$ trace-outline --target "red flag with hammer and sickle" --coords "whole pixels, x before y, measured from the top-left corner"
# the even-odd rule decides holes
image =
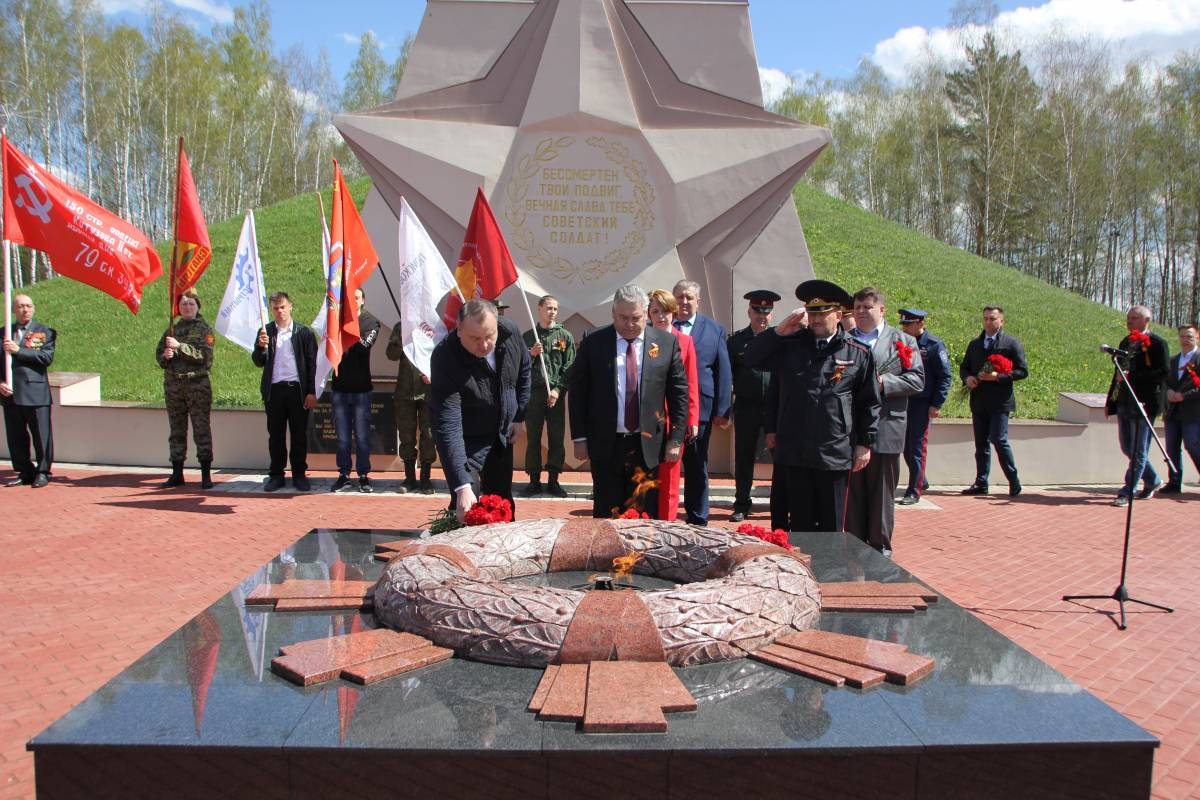
[[[2,143],[3,157],[3,235],[5,240],[46,252],[57,273],[90,285],[122,301],[136,315],[141,302],[143,287],[162,275],[162,263],[149,238],[140,230],[69,187],[20,151],[5,138]]]

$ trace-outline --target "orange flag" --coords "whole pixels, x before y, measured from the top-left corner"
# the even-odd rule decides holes
[[[364,285],[379,261],[335,158],[334,161],[334,182],[331,218],[327,302],[326,351],[331,368],[336,372],[344,351],[360,339],[357,304],[354,299],[355,291]]]
[[[491,300],[497,299],[504,289],[516,282],[518,277],[515,264],[486,197],[480,187],[477,194],[455,271],[455,277],[462,295],[469,300],[478,297]],[[463,303],[457,294],[451,294],[446,305],[443,319],[448,330],[453,330],[457,323],[457,314]]]
[[[2,143],[4,188],[3,195],[4,239],[45,252],[50,258],[56,272],[99,289],[123,302],[136,315],[142,298],[143,287],[158,278],[162,272],[161,261],[150,240],[143,232],[72,189],[33,161],[4,138]]]
[[[193,286],[211,261],[212,253],[204,217],[181,138],[179,148],[177,169],[176,236],[172,252],[171,275],[171,307],[173,316],[178,314],[178,300],[182,293]]]

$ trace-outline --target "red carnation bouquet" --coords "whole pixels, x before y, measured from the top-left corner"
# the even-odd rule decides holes
[[[991,354],[987,358],[983,366],[976,377],[980,379],[985,375],[992,374],[999,376],[1007,376],[1012,374],[1013,366],[1011,359],[999,354]],[[965,385],[960,389],[960,396],[964,397],[970,393],[971,389]]]
[[[617,517],[619,519],[650,519],[649,513],[644,512],[640,512],[635,508],[631,507]]]
[[[474,526],[510,522],[514,519],[511,501],[497,495],[482,495],[467,511],[464,516],[465,523],[459,523],[454,509],[443,509],[425,524],[430,535],[436,535],[468,526]]]
[[[1184,372],[1185,377],[1189,378],[1191,383],[1191,387],[1184,387],[1185,391],[1200,391],[1200,368],[1197,367],[1195,360],[1194,360],[1186,366]]]
[[[888,372],[894,364],[899,363],[902,368],[906,370],[912,368],[913,358],[913,348],[898,338],[895,342],[895,348],[894,352],[885,363],[877,369],[877,374],[881,375]]]
[[[1135,349],[1142,351],[1146,366],[1150,366],[1150,355],[1149,351],[1151,344],[1151,338],[1148,333],[1141,331],[1131,331],[1128,336],[1129,348],[1131,357]]]
[[[789,550],[793,549],[789,543],[787,533],[781,529],[769,530],[764,527],[754,525],[751,523],[743,523],[736,529],[736,533],[750,535],[759,538],[766,542],[783,548]]]

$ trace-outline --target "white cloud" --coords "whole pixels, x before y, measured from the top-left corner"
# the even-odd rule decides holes
[[[361,35],[344,32],[341,32],[334,35],[339,39],[345,43],[351,45],[356,46],[360,44],[361,39]]]
[[[218,24],[230,24],[234,18],[233,7],[208,0],[166,0],[169,4],[183,10],[194,12]],[[150,9],[152,4],[151,0],[99,0],[99,9],[105,14],[112,14],[126,12],[138,14],[146,14]]]
[[[999,14],[992,27],[1004,40],[1018,47],[1029,47],[1052,33],[1076,40],[1090,39],[1110,43],[1118,69],[1127,61],[1142,57],[1158,62],[1169,61],[1176,53],[1200,46],[1200,0],[1050,0],[1036,7],[1022,7]],[[972,25],[962,29],[909,27],[876,44],[871,57],[892,80],[904,81],[912,68],[928,54],[951,63],[961,61],[964,43],[977,43],[985,29]]]
[[[759,74],[763,97],[764,106],[769,106],[780,99],[794,81],[793,77],[779,69],[759,67]]]

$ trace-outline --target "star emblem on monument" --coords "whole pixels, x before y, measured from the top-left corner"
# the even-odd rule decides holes
[[[746,3],[703,3],[687,7],[619,0],[460,1],[430,1],[395,102],[338,116],[335,124],[374,182],[364,215],[385,269],[396,267],[395,214],[404,195],[450,264],[458,251],[477,186],[488,195],[530,295],[553,294],[560,299],[563,320],[578,313],[593,324],[605,324],[613,291],[625,283],[668,289],[682,277],[699,282],[711,313],[728,321],[736,299],[751,287],[776,286],[786,292],[813,273],[790,190],[831,140],[829,132],[763,110]]]

